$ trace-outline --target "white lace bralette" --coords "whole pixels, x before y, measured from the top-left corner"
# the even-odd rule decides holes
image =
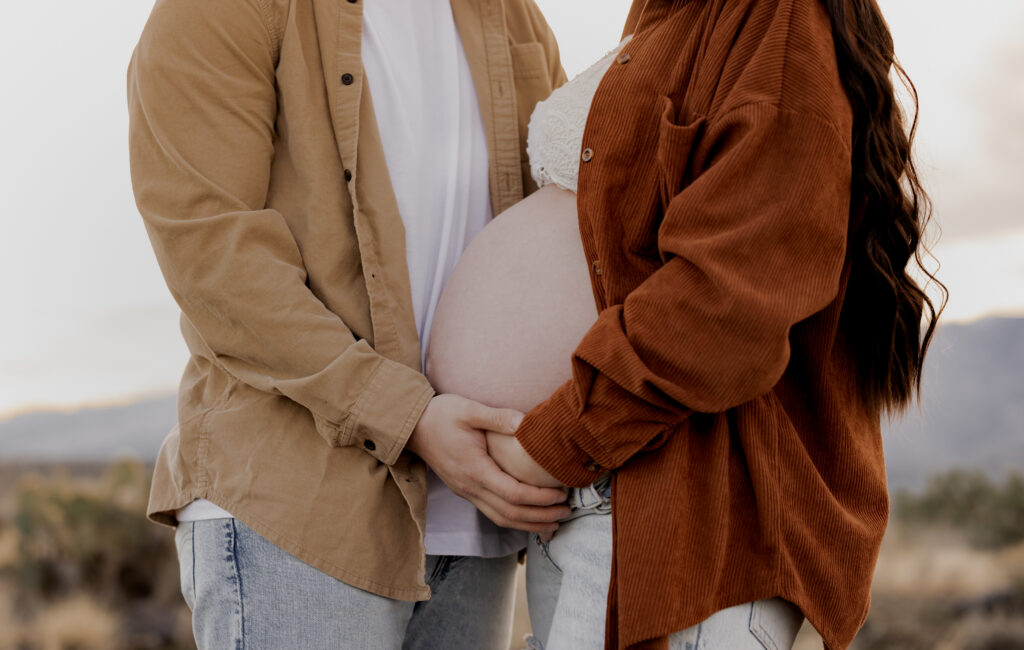
[[[570,81],[554,91],[547,99],[538,103],[531,116],[528,128],[527,145],[531,174],[538,187],[553,184],[576,193],[583,136],[586,123],[594,95],[603,76],[610,66],[614,58],[632,36],[627,36],[618,46]]]

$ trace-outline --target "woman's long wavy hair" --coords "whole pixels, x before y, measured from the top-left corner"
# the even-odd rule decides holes
[[[841,80],[853,107],[852,195],[855,199],[850,213],[859,217],[851,223],[852,272],[843,308],[844,329],[859,365],[862,389],[871,407],[897,413],[919,395],[923,361],[946,298],[946,289],[921,262],[925,252],[921,239],[931,215],[931,204],[922,186],[911,152],[917,125],[917,91],[895,57],[892,35],[875,0],[823,0],[831,21]],[[912,96],[914,112],[909,130],[890,75],[895,71]],[[938,308],[908,271],[912,263],[938,288],[942,299]]]

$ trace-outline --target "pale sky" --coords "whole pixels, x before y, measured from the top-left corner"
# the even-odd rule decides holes
[[[177,329],[177,310],[163,283],[132,199],[128,170],[124,73],[129,56],[152,4],[146,1],[101,0],[90,3],[16,3],[5,10],[9,29],[0,43],[0,56],[5,62],[5,90],[0,112],[5,131],[0,157],[0,179],[5,217],[0,249],[0,305],[0,415],[32,408],[125,400],[174,389],[187,357]],[[943,233],[935,252],[942,265],[940,276],[953,293],[946,319],[969,320],[992,314],[1024,314],[1024,224],[1018,215],[1024,203],[1024,46],[1018,38],[1024,27],[1024,3],[1001,0],[977,0],[969,5],[953,0],[879,0],[893,27],[898,52],[921,92],[922,111],[918,155]],[[571,77],[617,44],[629,0],[537,0],[559,38],[564,66]]]

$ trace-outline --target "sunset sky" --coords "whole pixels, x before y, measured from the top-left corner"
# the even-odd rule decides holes
[[[0,112],[5,131],[0,157],[5,227],[0,242],[0,297],[3,307],[0,332],[0,416],[41,407],[63,407],[122,400],[173,390],[187,357],[177,329],[177,310],[163,283],[132,199],[128,170],[124,79],[127,60],[152,5],[147,1],[103,0],[96,3],[16,3],[5,10],[9,31],[0,42],[5,68],[5,90]],[[1005,0],[978,0],[970,4],[949,0],[879,0],[894,31],[898,53],[919,88],[922,105],[918,157],[942,233],[933,251],[941,264],[939,275],[953,293],[945,320],[964,321],[994,314],[1024,314],[1024,114],[1024,3]],[[564,66],[571,77],[617,43],[628,0],[537,0],[559,38]]]

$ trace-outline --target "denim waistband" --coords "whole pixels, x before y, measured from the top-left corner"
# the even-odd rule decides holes
[[[589,514],[607,514],[611,512],[611,474],[605,474],[589,485],[581,488],[570,488],[567,502],[572,513],[564,521],[569,520]]]

